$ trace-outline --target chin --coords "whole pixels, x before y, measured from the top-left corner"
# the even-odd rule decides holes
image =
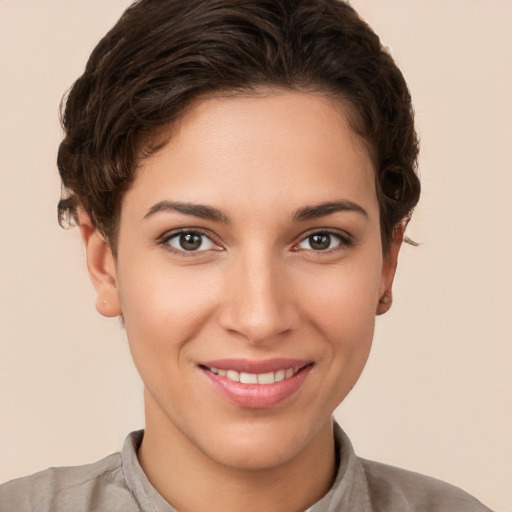
[[[203,451],[209,458],[224,466],[244,470],[250,470],[254,471],[270,469],[286,465],[290,461],[296,458],[312,444],[321,430],[322,425],[299,425],[291,419],[276,422],[267,418],[243,424],[230,425],[226,428],[220,427],[219,432],[211,432],[211,439],[217,439],[216,444],[205,443]],[[330,431],[330,419],[327,423]]]
[[[217,463],[224,466],[240,470],[254,471],[267,470],[282,466],[295,458],[300,451],[300,447],[288,442],[283,443],[281,439],[270,440],[268,438],[263,442],[253,442],[249,444],[230,443],[229,449],[220,453],[215,452],[207,455]]]

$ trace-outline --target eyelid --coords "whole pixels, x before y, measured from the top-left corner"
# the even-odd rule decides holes
[[[355,245],[355,241],[354,237],[345,231],[332,228],[315,228],[301,234],[297,242],[293,244],[292,249],[295,252],[303,250],[321,254],[326,254],[347,248]],[[302,249],[297,247],[308,238],[316,234],[327,234],[337,238],[341,241],[336,247],[324,250]]]
[[[217,237],[207,230],[201,228],[187,227],[185,228],[180,228],[166,232],[157,239],[157,244],[162,246],[167,250],[176,254],[189,257],[192,256],[196,256],[213,250],[215,251],[224,250],[221,244],[217,241]],[[208,239],[214,246],[214,248],[203,250],[189,251],[181,250],[171,246],[168,242],[173,239],[183,234],[187,234],[192,233],[198,234]]]
[[[203,228],[187,227],[185,228],[179,228],[166,232],[157,239],[157,244],[165,247],[169,251],[185,256],[196,256],[202,253],[208,252],[212,250],[217,251],[225,250],[222,244],[218,241],[218,237],[209,231]],[[297,252],[303,250],[311,252],[327,254],[335,251],[354,246],[355,244],[355,238],[346,231],[332,228],[314,228],[303,233],[298,237],[298,241],[292,245],[292,251]],[[216,248],[196,251],[189,251],[177,249],[168,244],[169,240],[185,233],[196,233],[209,239]],[[309,237],[316,234],[327,234],[337,238],[341,241],[336,247],[324,250],[304,249],[298,248],[298,245],[304,241]]]

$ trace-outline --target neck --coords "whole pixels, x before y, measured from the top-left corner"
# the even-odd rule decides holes
[[[146,408],[146,430],[138,455],[142,467],[150,482],[166,501],[181,512],[201,512],[205,510],[212,512],[254,512],[264,510],[268,512],[303,512],[326,494],[335,478],[335,450],[331,420],[327,422],[304,448],[284,462],[272,467],[253,469],[229,466],[219,463],[200,450],[168,420],[164,423],[159,416],[164,413]]]

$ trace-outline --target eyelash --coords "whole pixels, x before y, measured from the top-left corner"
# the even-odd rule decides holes
[[[219,247],[219,244],[216,243],[211,235],[199,229],[183,229],[166,234],[157,242],[167,250],[178,255],[188,257],[193,257],[198,255],[198,253],[203,253],[209,250],[223,250],[221,249],[191,250],[187,251],[186,249],[178,249],[171,246],[169,242],[174,239],[179,239],[180,236],[185,235],[198,235],[202,238],[201,245],[203,245],[205,239],[209,240],[214,247]]]
[[[330,254],[334,252],[349,248],[355,245],[354,238],[347,233],[336,231],[328,229],[316,229],[303,235],[299,243],[294,245],[293,251],[296,252],[300,251],[302,249],[297,249],[297,245],[298,246],[306,241],[312,237],[316,235],[326,235],[333,238],[339,240],[335,247],[329,248],[324,250],[304,249],[305,250],[309,250],[317,254]]]
[[[219,247],[211,235],[199,229],[182,229],[174,232],[165,234],[158,242],[159,245],[164,246],[166,250],[185,257],[197,257],[198,253],[203,253],[211,250],[222,251],[222,248],[213,249],[193,250],[180,249],[173,247],[169,244],[170,241],[178,238],[183,235],[198,235],[202,237],[201,246],[206,238],[215,247]],[[304,234],[299,242],[293,246],[292,251],[297,253],[301,250],[298,246],[312,237],[316,235],[326,235],[334,238],[338,240],[338,244],[334,247],[323,250],[307,249],[302,249],[321,254],[328,254],[351,247],[355,245],[353,237],[346,233],[341,233],[337,231],[326,229],[317,229],[308,233]]]

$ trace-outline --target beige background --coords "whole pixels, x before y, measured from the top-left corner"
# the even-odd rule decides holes
[[[512,1],[506,0],[352,0],[389,47],[407,77],[414,96],[422,145],[421,170],[424,194],[409,234],[424,245],[403,250],[392,312],[379,320],[373,353],[360,383],[336,413],[361,455],[438,476],[468,490],[497,511],[512,512],[512,327],[511,323],[512,289],[512,168],[510,159],[512,106]],[[96,41],[130,3],[126,0],[0,0],[0,414],[0,478],[1,482],[49,466],[90,462],[120,448],[126,432],[143,426],[141,386],[129,356],[123,333],[117,321],[103,319],[96,313],[77,231],[60,231],[55,220],[55,206],[60,192],[54,157],[61,136],[56,111],[61,96],[81,71]]]

